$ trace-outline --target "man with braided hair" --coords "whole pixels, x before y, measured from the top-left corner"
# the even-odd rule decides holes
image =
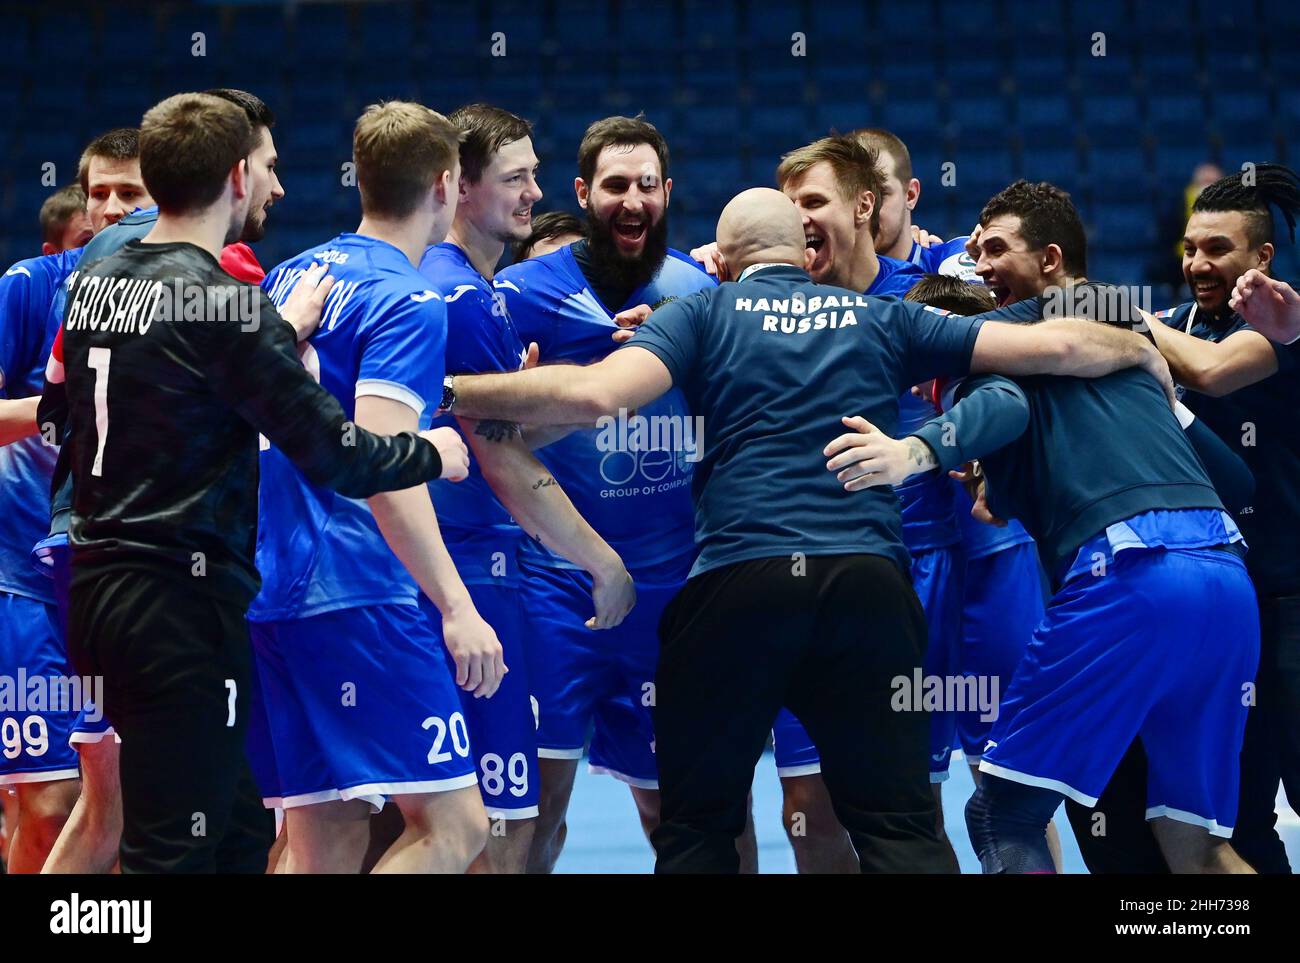
[[[1195,300],[1156,315],[1164,322],[1152,331],[1177,380],[1192,396],[1188,403],[1219,437],[1238,452],[1254,473],[1257,486],[1253,504],[1242,510],[1237,520],[1252,549],[1246,559],[1258,592],[1261,624],[1261,660],[1243,747],[1240,815],[1232,843],[1259,872],[1289,872],[1285,849],[1276,831],[1275,798],[1281,781],[1293,806],[1300,802],[1300,560],[1293,547],[1300,526],[1300,433],[1293,415],[1300,403],[1300,345],[1273,342],[1250,323],[1251,309],[1234,310],[1230,300],[1239,279],[1270,277],[1274,258],[1274,209],[1282,215],[1293,243],[1300,205],[1300,177],[1286,166],[1260,163],[1208,185],[1195,202],[1184,235],[1183,272]],[[1244,288],[1263,288],[1262,279]]]
[[[1236,520],[1250,547],[1246,562],[1258,595],[1261,641],[1258,677],[1241,698],[1250,707],[1241,756],[1240,796],[1232,843],[1238,854],[1260,873],[1289,873],[1286,850],[1275,828],[1277,786],[1282,782],[1293,805],[1300,797],[1300,566],[1291,544],[1300,521],[1300,438],[1292,414],[1300,401],[1299,346],[1271,342],[1295,338],[1285,323],[1288,287],[1270,278],[1275,253],[1273,206],[1282,214],[1293,240],[1296,214],[1300,209],[1300,183],[1295,172],[1277,164],[1258,164],[1208,185],[1195,201],[1184,234],[1182,267],[1194,300],[1158,313],[1152,332],[1188,402],[1203,423],[1245,461],[1257,485],[1251,504],[1239,509]],[[1136,740],[1094,808],[1066,806],[1077,835],[1104,818],[1105,837],[1091,837],[1082,852],[1091,872],[1160,872],[1152,840],[1141,826],[1147,776],[1144,749]]]

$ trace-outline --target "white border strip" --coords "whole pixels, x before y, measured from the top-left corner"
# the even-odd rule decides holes
[[[53,770],[39,772],[17,773],[0,775],[0,785],[12,785],[65,780],[74,780],[79,778],[80,774],[77,768]]]
[[[1211,835],[1226,838],[1232,835],[1233,827],[1220,825],[1216,820],[1208,819],[1188,811],[1174,809],[1163,805],[1147,808],[1145,819],[1150,820],[1162,817],[1188,824],[1199,826],[1208,830]]]
[[[659,790],[658,780],[650,780],[640,779],[610,768],[589,763],[588,770],[589,774],[610,776],[628,785],[645,790]]]
[[[415,392],[403,385],[378,379],[366,379],[357,382],[354,397],[359,398],[369,396],[379,397],[393,400],[406,405],[416,411],[417,415],[422,414],[426,406],[424,400]]]
[[[555,759],[576,760],[582,758],[583,750],[581,747],[570,749],[546,748],[538,747],[537,752],[538,758]]]
[[[535,805],[530,807],[507,809],[485,805],[489,819],[501,819],[510,821],[534,818],[539,815],[539,807]]]
[[[812,763],[792,766],[777,766],[776,771],[779,778],[789,778],[813,775],[819,775],[821,772],[821,766],[820,761]]]
[[[1049,789],[1059,792],[1079,803],[1090,808],[1095,807],[1099,797],[1089,796],[1058,780],[1023,774],[992,763],[983,758],[978,766],[981,771],[1025,785]]]

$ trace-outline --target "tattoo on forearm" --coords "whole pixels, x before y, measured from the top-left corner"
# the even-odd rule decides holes
[[[908,437],[907,442],[909,459],[918,472],[936,468],[938,463],[935,454],[925,442],[915,437]]]
[[[555,486],[559,483],[551,476],[547,476],[538,480],[532,487],[533,491],[545,487]]]
[[[500,442],[508,440],[511,436],[522,437],[522,427],[517,423],[501,420],[480,420],[475,429],[475,434],[479,435],[492,442]]]

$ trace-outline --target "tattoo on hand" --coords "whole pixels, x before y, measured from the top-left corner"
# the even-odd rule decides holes
[[[930,447],[921,439],[914,437],[909,437],[907,441],[909,461],[916,466],[917,472],[930,470],[938,466],[937,459]]]
[[[482,436],[492,442],[502,442],[513,436],[522,437],[522,429],[518,423],[500,420],[480,420],[475,429],[475,434]]]
[[[540,479],[532,486],[533,491],[544,487],[548,487],[558,485],[558,482],[551,476],[547,476]]]

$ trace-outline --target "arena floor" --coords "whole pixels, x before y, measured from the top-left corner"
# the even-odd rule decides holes
[[[588,774],[584,762],[579,771],[570,808],[568,840],[555,872],[563,873],[647,873],[653,869],[652,853],[641,832],[629,792],[623,784],[609,777]],[[753,791],[760,873],[794,873],[794,858],[781,827],[781,791],[770,752],[766,753],[756,769]],[[974,787],[967,767],[958,759],[953,762],[950,779],[944,784],[945,820],[963,873],[979,873],[979,865],[968,842],[962,810]],[[1278,796],[1279,826],[1293,867],[1300,867],[1300,816],[1286,805],[1285,796]],[[1066,873],[1083,873],[1086,869],[1062,811],[1059,815]]]

